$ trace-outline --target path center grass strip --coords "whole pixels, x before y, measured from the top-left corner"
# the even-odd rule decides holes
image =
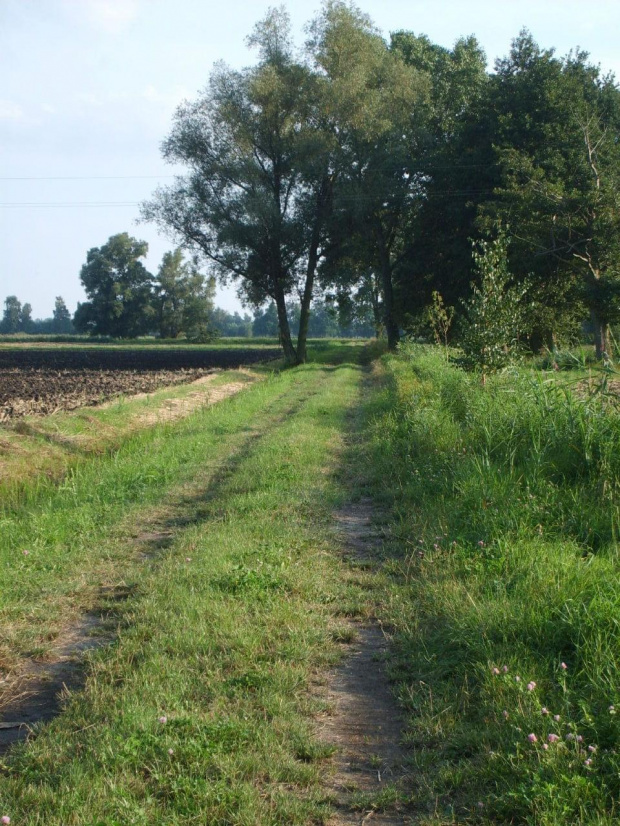
[[[358,398],[361,368],[344,364],[337,367],[315,364],[287,372],[214,409],[200,412],[172,427],[136,437],[114,457],[84,468],[25,518],[5,521],[6,562],[12,569],[2,586],[15,580],[15,595],[3,611],[13,624],[39,613],[42,626],[58,620],[52,607],[60,594],[66,599],[99,570],[101,559],[137,584],[136,594],[119,608],[119,634],[114,645],[91,655],[86,688],[70,700],[65,712],[30,743],[13,751],[2,771],[0,809],[16,824],[77,825],[154,824],[305,824],[322,819],[326,808],[318,783],[321,752],[312,734],[311,715],[316,709],[307,689],[313,674],[337,658],[333,616],[347,598],[339,560],[332,553],[332,513],[342,497],[336,480],[349,411]],[[140,560],[132,551],[130,525],[184,482],[189,486],[178,522],[167,512],[174,534],[172,544],[159,555]],[[27,542],[30,554],[20,555]]]

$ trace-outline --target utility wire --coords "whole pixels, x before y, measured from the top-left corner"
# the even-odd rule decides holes
[[[10,202],[0,203],[0,208],[4,209],[25,208],[67,208],[98,207],[138,207],[143,202],[128,202],[120,201],[118,202]],[[466,197],[498,194],[494,189],[477,190],[473,189],[465,190],[438,190],[421,193],[419,197],[422,201],[440,197]],[[339,203],[354,203],[376,200],[368,196],[352,196],[338,199]],[[389,208],[389,203],[383,208]]]
[[[112,175],[110,176],[13,176],[1,176],[0,181],[45,181],[86,180],[125,180],[150,179],[173,178],[177,176],[173,175]]]
[[[6,209],[19,208],[64,208],[101,207],[132,207],[139,206],[139,202],[57,202],[15,202],[13,203],[0,203],[0,208]]]

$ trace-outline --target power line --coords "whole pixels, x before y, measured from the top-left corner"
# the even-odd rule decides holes
[[[63,208],[104,207],[132,207],[139,206],[139,202],[16,202],[12,203],[0,203],[0,208],[8,209],[13,208]]]
[[[84,180],[139,180],[170,179],[180,176],[174,175],[86,175],[82,176],[76,175],[74,176],[0,176],[0,181],[68,181],[73,180],[77,181]],[[418,170],[416,173],[424,174],[425,171],[433,170],[466,169],[490,169],[500,165],[496,162],[487,163],[459,164],[437,164],[423,165],[422,169]]]
[[[112,175],[108,176],[4,176],[0,177],[0,181],[43,181],[94,180],[130,180],[151,179],[174,178],[174,175]]]
[[[133,207],[140,206],[142,202],[115,201],[101,201],[99,202],[10,202],[0,203],[0,208],[6,209],[19,208],[67,208],[98,207]],[[431,190],[427,192],[419,193],[419,197],[422,201],[440,197],[470,197],[478,195],[498,195],[494,189],[446,189],[444,190]],[[371,196],[356,195],[340,197],[338,203],[351,203],[366,202],[376,200]],[[390,203],[386,203],[385,208],[389,207]]]

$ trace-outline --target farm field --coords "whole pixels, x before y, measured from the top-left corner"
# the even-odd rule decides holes
[[[0,812],[16,824],[283,824],[399,823],[429,826],[478,823],[610,825],[617,822],[618,776],[618,604],[617,544],[620,416],[601,392],[574,393],[565,375],[522,367],[491,376],[483,388],[479,377],[450,365],[436,348],[407,345],[396,355],[378,356],[378,348],[333,342],[315,349],[307,366],[279,371],[266,365],[249,369],[243,391],[175,420],[152,420],[148,428],[126,431],[112,452],[84,457],[59,484],[31,482],[20,499],[6,499],[0,530],[0,750]],[[356,712],[378,726],[389,717],[400,751],[384,751],[361,732],[356,743],[356,774],[342,774]],[[390,676],[392,700],[346,688],[370,673]],[[17,742],[21,729],[1,727],[21,716],[32,731],[28,742]],[[115,403],[96,415],[121,416]],[[81,413],[58,414],[74,424]]]
[[[61,410],[69,410],[98,403],[122,394],[148,393],[164,386],[188,383],[208,374],[215,369],[235,368],[279,357],[281,351],[276,347],[164,347],[56,346],[40,346],[6,347],[0,349],[0,422],[22,416],[34,414],[44,415]]]

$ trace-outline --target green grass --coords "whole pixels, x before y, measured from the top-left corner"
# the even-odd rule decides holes
[[[0,810],[19,824],[253,824],[323,824],[330,818],[330,798],[323,783],[332,750],[317,739],[314,721],[322,700],[312,689],[356,637],[347,619],[377,617],[394,641],[388,665],[407,719],[405,736],[411,753],[411,789],[388,785],[379,795],[354,799],[362,812],[405,807],[421,826],[476,823],[611,826],[619,820],[620,659],[618,554],[620,458],[620,415],[606,393],[589,393],[554,372],[539,373],[526,365],[491,378],[486,383],[449,365],[434,348],[407,347],[370,368],[362,368],[381,348],[326,341],[312,351],[311,364],[274,373],[223,404],[127,437],[111,454],[84,459],[61,485],[34,484],[26,500],[6,508],[0,526],[0,578],[3,670],[17,668],[25,656],[45,656],[62,630],[86,610],[101,614],[116,642],[89,655],[85,689],[69,697],[64,712],[0,765]],[[386,540],[376,562],[359,567],[340,558],[333,532],[333,509],[361,495],[375,498]],[[115,587],[129,598],[111,601]]]
[[[133,339],[116,339],[105,337],[96,337],[76,335],[42,335],[13,334],[9,335],[0,335],[0,345],[4,349],[19,348],[24,345],[37,344],[51,345],[68,349],[96,348],[101,349],[174,349],[185,348],[208,351],[222,349],[235,348],[278,347],[280,342],[277,337],[257,337],[253,338],[239,337],[222,337],[206,343],[195,343],[184,338],[174,339],[164,339],[153,337],[141,337]]]
[[[338,365],[316,363],[277,374],[229,400],[168,427],[158,427],[130,438],[114,455],[83,463],[60,487],[37,490],[27,504],[7,513],[2,523],[1,620],[8,634],[6,661],[44,649],[52,632],[85,607],[95,611],[100,585],[122,585],[133,596],[107,610],[107,624],[116,630],[115,644],[90,654],[85,690],[70,697],[64,713],[43,728],[33,742],[15,749],[0,770],[0,810],[16,824],[239,824],[304,824],[325,822],[330,811],[321,781],[330,749],[316,741],[313,718],[320,706],[309,687],[340,655],[344,636],[342,612],[373,613],[373,593],[359,588],[334,549],[332,510],[350,494],[341,483],[350,477],[346,438],[359,397],[361,367],[343,362]],[[141,535],[166,527],[172,535],[165,548],[146,547]]]
[[[481,386],[480,379],[449,366],[433,348],[405,347],[400,356],[386,358],[383,390],[369,406],[373,421],[369,465],[374,468],[376,493],[392,511],[393,576],[408,583],[408,597],[395,601],[385,617],[396,627],[398,661],[392,671],[409,714],[408,735],[415,761],[421,823],[484,822],[543,824],[611,824],[617,822],[620,787],[619,727],[613,706],[620,703],[617,675],[620,664],[618,545],[618,495],[620,479],[620,417],[601,395],[578,397],[552,379],[539,378],[528,368],[506,372]]]
[[[270,362],[265,365],[256,365],[244,373],[234,370],[223,371],[206,386],[190,384],[167,387],[137,397],[122,396],[103,405],[82,408],[74,411],[59,412],[50,416],[29,416],[5,423],[0,429],[0,510],[28,498],[32,492],[48,485],[55,485],[68,471],[78,466],[83,460],[114,452],[138,431],[152,427],[152,420],[157,419],[159,411],[165,412],[168,400],[181,401],[198,390],[206,392],[223,384],[244,382],[251,383],[253,375],[257,380],[277,370],[277,364]]]
[[[73,335],[43,335],[11,334],[9,335],[0,335],[0,349],[20,349],[25,345],[51,345],[55,348],[72,349],[94,348],[99,349],[189,349],[208,352],[224,349],[239,349],[276,348],[280,346],[278,337],[221,337],[206,343],[195,343],[183,338],[175,339],[164,339],[152,337],[143,337],[132,339],[118,339]],[[307,345],[314,350],[326,349],[334,345],[334,340],[321,338],[317,339],[310,338]],[[350,343],[358,346],[366,340],[356,339],[341,339],[342,343]]]
[[[180,401],[197,391],[194,384],[165,387],[141,397],[123,396],[102,406],[85,407],[75,411],[57,413],[50,416],[29,416],[4,424],[0,429],[0,509],[21,500],[39,487],[57,483],[69,469],[74,468],[86,458],[114,452],[137,431],[152,427],[150,420],[157,417],[158,409],[164,409],[168,400]],[[322,340],[312,345],[309,352],[309,363],[334,364],[362,360],[366,363],[381,350],[380,345],[350,340]],[[224,370],[207,386],[211,389],[230,382],[250,382],[253,375],[258,379],[284,369],[284,360],[271,360],[263,364],[254,364],[244,373],[234,370]]]

